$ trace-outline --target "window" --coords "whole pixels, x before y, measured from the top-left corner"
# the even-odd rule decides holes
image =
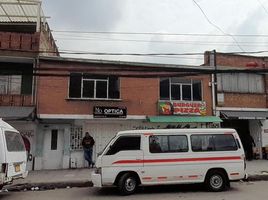
[[[228,135],[193,135],[191,136],[191,140],[192,150],[196,152],[205,151],[233,151],[238,149],[236,142],[232,134]]]
[[[33,70],[32,66],[27,65],[23,64],[14,63],[14,64],[9,63],[8,65],[0,63],[0,65],[2,65],[8,69],[4,71],[6,75],[1,75],[0,78],[0,94],[22,95],[31,95],[32,93],[32,85],[33,75],[32,77]],[[12,74],[17,74],[15,75]]]
[[[202,100],[201,81],[199,80],[189,80],[177,78],[161,78],[160,81],[160,99],[163,100],[176,100],[181,101],[179,100],[192,101],[200,101]]]
[[[6,131],[5,132],[6,143],[7,149],[10,152],[12,152],[25,151],[25,146],[22,138],[20,134],[16,132]]]
[[[236,73],[232,73],[228,74],[218,74],[217,77],[217,81],[218,89],[219,91],[228,92],[250,93],[263,93],[265,92],[264,79],[263,75],[256,74]]]
[[[119,137],[110,148],[106,154],[107,155],[113,155],[121,151],[138,150],[140,150],[140,136],[121,136],[123,137]]]
[[[81,150],[83,149],[82,144],[83,135],[83,131],[82,127],[78,126],[72,126],[71,129],[70,138],[71,150]]]
[[[179,135],[172,135],[168,136],[150,136],[149,139],[149,149],[151,153],[164,153],[183,152],[187,152],[188,150],[188,145],[187,136]]]
[[[120,94],[119,90],[120,86],[119,84],[119,80],[117,77],[111,76],[92,75],[84,73],[85,74],[79,73],[71,73],[70,75],[69,90],[69,96],[70,98],[91,99],[118,99],[120,98]]]
[[[57,150],[58,135],[58,130],[52,130],[51,133],[51,150]]]

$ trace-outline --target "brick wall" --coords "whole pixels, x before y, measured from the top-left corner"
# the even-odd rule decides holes
[[[38,105],[37,110],[38,114],[92,114],[93,110],[93,106],[123,106],[127,107],[128,115],[158,115],[158,111],[157,106],[159,98],[159,78],[120,78],[120,84],[121,100],[117,101],[104,101],[82,100],[68,100],[68,87],[69,77],[38,77]],[[203,97],[207,104],[207,111],[208,115],[212,115],[211,106],[211,89],[209,86],[209,76],[201,76],[197,79],[201,79],[203,84]],[[47,63],[41,62],[40,67],[45,68],[47,67],[62,68],[69,66],[73,66],[74,69],[85,65],[86,64],[54,63]],[[65,73],[66,72],[61,71],[60,73]]]
[[[255,108],[267,108],[268,106],[268,77],[266,74],[265,79],[265,81],[266,93],[262,94],[250,94],[228,93],[224,93],[224,104],[219,106],[230,107],[234,107]],[[246,66],[249,65],[256,65],[257,68],[267,68],[267,61],[265,61],[265,58],[261,57],[248,56],[238,55],[234,55],[221,53],[217,53],[216,59],[217,61],[217,65],[222,66],[250,68]],[[205,65],[209,65],[208,58],[208,52],[206,52],[204,58],[204,63]]]

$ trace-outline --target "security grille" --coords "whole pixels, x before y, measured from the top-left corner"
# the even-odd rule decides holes
[[[71,128],[71,139],[70,137],[71,141],[70,142],[71,146],[71,150],[82,150],[82,144],[83,132],[82,127],[74,126],[72,127]]]

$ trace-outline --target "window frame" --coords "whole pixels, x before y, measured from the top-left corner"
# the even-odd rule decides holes
[[[217,149],[216,146],[215,140],[214,137],[219,135],[223,136],[221,135],[227,135],[225,134],[193,134],[190,136],[191,150],[193,152],[222,152],[226,151],[228,152],[233,151],[237,151],[239,149],[239,145],[238,145],[235,137],[233,136],[235,135],[229,134],[228,135],[232,136],[233,140],[236,145],[236,149],[228,150],[215,150]],[[214,147],[214,150],[194,150],[193,148],[192,141],[192,137],[194,136],[212,136],[214,144],[213,143]]]
[[[116,137],[112,144],[108,147],[105,153],[105,155],[112,156],[110,155],[114,155],[122,151],[140,151],[142,146],[142,140],[141,135],[122,135],[124,136],[119,136],[117,139]],[[123,138],[139,138],[139,149],[130,149],[126,150],[126,149],[115,152],[110,153],[112,152],[110,152],[112,148],[116,143],[118,141]]]
[[[87,100],[121,100],[121,95],[120,88],[121,90],[120,83],[120,78],[116,76],[118,83],[119,81],[118,88],[119,93],[118,98],[111,98],[109,97],[110,87],[110,76],[106,76],[106,78],[88,78],[84,77],[87,75],[91,75],[93,74],[83,73],[71,72],[68,84],[68,99]],[[80,96],[81,97],[71,97],[70,95],[71,79],[71,75],[73,74],[79,74],[80,77],[81,75]],[[84,86],[84,82],[88,82],[86,81],[92,81],[94,85],[93,92],[93,97],[84,97],[83,92]],[[97,82],[105,82],[106,84],[106,98],[98,98],[97,95]],[[94,77],[94,74],[93,75]]]
[[[148,141],[149,153],[154,154],[160,154],[164,153],[162,154],[171,153],[185,153],[189,152],[190,149],[189,146],[188,136],[186,135],[179,135],[173,134],[175,135],[153,135],[149,136]],[[150,144],[151,146],[150,139],[152,137],[156,137],[154,136],[159,137],[163,137],[163,136],[167,137],[167,139],[168,151],[162,152],[152,152],[150,146],[151,148]],[[180,136],[185,137],[186,140],[185,140],[187,143],[187,149],[184,151],[171,151],[170,148],[170,138],[168,137],[174,137],[176,136]]]
[[[161,91],[160,94],[160,100],[166,101],[164,100],[175,101],[203,101],[203,95],[202,80],[190,79],[191,80],[185,79],[186,82],[189,81],[191,82],[189,83],[181,82],[172,82],[172,78],[168,78],[169,82],[169,99],[165,99],[161,97]],[[200,81],[201,88],[200,86],[201,99],[199,100],[194,100],[194,91],[193,84],[194,86],[194,81]],[[183,97],[183,86],[190,86],[191,88],[191,99],[189,100],[184,100]],[[179,86],[180,90],[180,99],[173,99],[172,92],[172,86]],[[161,84],[161,78],[160,80],[160,86]],[[161,88],[161,87],[162,86],[158,87]]]

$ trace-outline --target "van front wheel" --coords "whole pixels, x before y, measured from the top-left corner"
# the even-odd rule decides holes
[[[218,170],[213,170],[209,172],[208,173],[206,177],[205,183],[209,191],[218,192],[226,190],[228,183],[228,179],[224,173],[222,171]]]
[[[132,174],[130,173],[126,173],[122,175],[119,180],[118,184],[119,190],[122,195],[129,195],[134,193],[137,187],[137,181],[136,177]]]

